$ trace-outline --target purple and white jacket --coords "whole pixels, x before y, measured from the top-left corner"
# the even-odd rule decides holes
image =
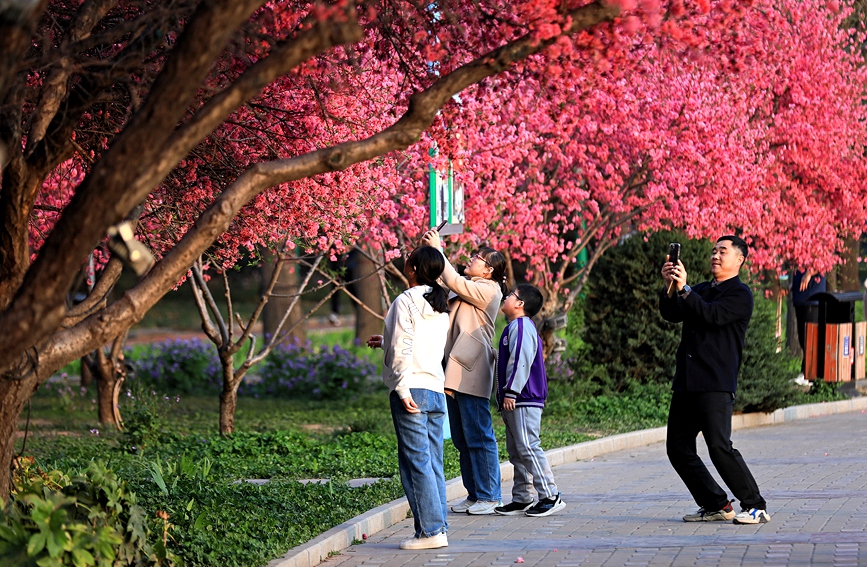
[[[508,397],[516,399],[516,406],[544,408],[548,393],[547,380],[543,356],[543,348],[541,339],[532,320],[527,317],[520,317],[508,323],[501,336],[499,343],[499,353],[497,367],[497,397],[498,407],[501,411],[504,398]]]

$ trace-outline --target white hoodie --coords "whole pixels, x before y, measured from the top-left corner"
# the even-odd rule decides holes
[[[385,383],[391,391],[396,391],[401,399],[410,397],[410,388],[421,388],[443,393],[444,373],[442,364],[449,325],[449,314],[436,312],[423,296],[430,291],[432,287],[420,285],[410,288],[397,297],[390,307],[386,317],[383,338],[384,357],[382,375]]]

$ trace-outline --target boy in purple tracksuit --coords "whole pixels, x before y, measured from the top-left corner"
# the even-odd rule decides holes
[[[500,338],[497,374],[497,400],[506,428],[506,440],[509,459],[514,468],[513,501],[509,504],[495,508],[496,513],[502,515],[524,515],[538,517],[547,516],[563,509],[565,505],[556,486],[550,466],[540,444],[541,417],[548,393],[542,343],[531,317],[538,314],[544,300],[538,289],[528,284],[521,284],[507,296],[501,309],[509,321]],[[531,486],[535,486],[539,500],[534,506]]]

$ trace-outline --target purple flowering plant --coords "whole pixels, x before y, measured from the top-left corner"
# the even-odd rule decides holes
[[[150,385],[159,392],[173,392],[189,394],[214,393],[221,391],[221,366],[214,345],[196,338],[189,339],[173,339],[150,344],[138,355],[134,357],[134,369],[135,379]]]
[[[337,345],[330,348],[315,349],[309,342],[303,344],[296,341],[281,344],[270,353],[259,370],[260,382],[242,383],[239,393],[261,397],[301,398],[323,400],[349,399],[364,391],[368,391],[377,384],[377,367],[368,359],[357,355]]]

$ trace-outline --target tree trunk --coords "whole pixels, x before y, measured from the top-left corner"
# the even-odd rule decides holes
[[[543,344],[543,354],[546,361],[553,352],[555,345],[554,331],[542,324],[544,321],[557,313],[560,309],[557,299],[556,293],[546,289],[546,300],[538,314],[532,318],[537,328]]]
[[[280,322],[293,300],[293,296],[299,292],[297,266],[287,262],[283,267],[273,290],[273,294],[264,308],[261,316],[264,333],[269,336],[273,336]],[[306,342],[306,326],[302,318],[300,304],[300,300],[287,319],[284,329],[291,328],[290,334],[290,340],[296,340],[300,343]],[[261,285],[263,293],[270,280],[275,267],[275,259],[273,255],[261,267]]]
[[[0,501],[7,503],[11,488],[11,465],[15,456],[16,434],[19,427],[19,421],[24,405],[33,394],[38,385],[35,375],[22,380],[4,379],[0,380],[0,457],[3,464],[0,468]]]
[[[220,395],[220,406],[219,410],[220,414],[219,428],[221,437],[230,435],[234,432],[235,424],[235,413],[237,402],[237,388],[229,384],[224,384],[224,388]]]
[[[382,312],[382,294],[375,264],[365,255],[353,249],[349,255],[347,280],[351,280],[367,274],[372,274],[355,283],[350,290],[357,298],[375,312]],[[372,335],[382,333],[384,323],[355,302],[355,311],[356,315],[355,332],[356,341],[363,343]]]
[[[845,240],[845,251],[840,255],[847,263],[837,266],[837,283],[839,291],[860,291],[861,285],[858,273],[858,263],[860,244],[859,239],[855,238],[849,238]]]
[[[96,375],[97,379],[98,405],[98,417],[99,423],[104,424],[118,425],[114,408],[114,391],[119,378],[116,367],[112,362],[110,358],[106,356],[101,347],[96,352],[96,356],[91,369],[92,373]]]
[[[221,436],[231,435],[234,431],[235,425],[235,414],[237,402],[237,390],[241,380],[235,377],[233,352],[231,350],[231,344],[220,348],[218,354],[222,368],[223,388],[220,395],[219,418],[219,430]]]
[[[80,360],[80,386],[88,386],[92,384],[94,379],[94,376],[87,361],[87,357],[82,357]]]

